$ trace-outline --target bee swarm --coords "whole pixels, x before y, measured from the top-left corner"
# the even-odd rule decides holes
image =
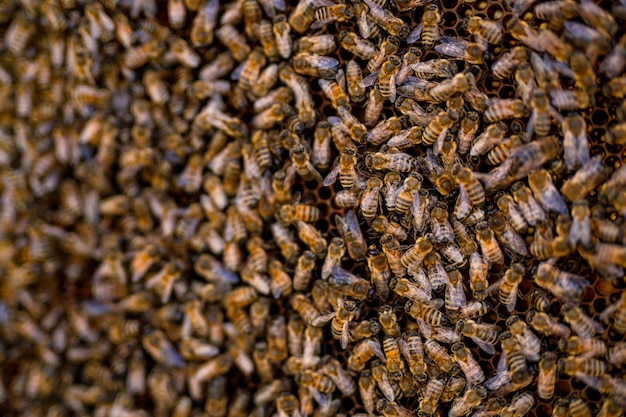
[[[0,365],[0,413],[9,416],[354,416],[620,416],[626,408],[626,283],[626,166],[626,73],[626,2],[495,0],[462,1],[418,0],[302,0],[285,4],[283,0],[100,0],[0,0]]]

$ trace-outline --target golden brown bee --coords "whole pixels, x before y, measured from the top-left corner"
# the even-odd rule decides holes
[[[564,301],[570,300],[574,301],[580,298],[584,289],[590,284],[585,278],[569,272],[563,271],[555,267],[547,261],[539,264],[539,265],[534,277],[535,283],[542,288],[546,289],[558,298]]]
[[[591,64],[583,52],[577,50],[572,53],[570,60],[570,66],[573,73],[576,84],[577,87],[589,94],[594,94],[598,89],[596,81],[596,75]]]
[[[341,4],[329,6],[324,6],[317,9],[314,14],[314,21],[309,28],[316,29],[333,22],[343,22],[352,19],[354,16],[354,9],[351,5]]]
[[[347,89],[351,100],[357,102],[362,102],[365,98],[365,88],[361,87],[363,77],[361,68],[357,62],[353,60],[350,60],[347,65],[346,72]]]
[[[290,263],[295,261],[300,251],[299,246],[294,242],[292,237],[288,229],[283,225],[279,223],[273,223],[271,226],[272,235],[284,258]]]
[[[422,142],[427,145],[431,145],[435,143],[440,136],[444,136],[453,125],[458,121],[460,116],[458,112],[453,110],[451,111],[441,111],[426,127],[422,136]]]
[[[245,38],[233,25],[225,24],[220,27],[216,32],[216,36],[220,41],[231,53],[234,58],[239,62],[243,62],[251,51],[251,49]]]
[[[371,0],[363,0],[369,8],[369,16],[382,28],[390,34],[404,40],[409,34],[409,27],[405,24],[403,20],[395,16],[391,12],[375,2]]]
[[[336,78],[338,67],[338,61],[333,58],[319,55],[304,53],[300,53],[293,57],[293,67],[296,72],[300,74],[324,78]]]
[[[602,325],[584,314],[581,308],[572,303],[567,303],[562,306],[561,310],[564,320],[581,339],[591,339],[597,333],[603,333],[604,329]]]
[[[543,312],[531,310],[527,315],[526,320],[534,329],[543,334],[549,335],[553,335],[565,338],[569,337],[570,333],[570,329],[566,325],[557,322],[554,318]]]
[[[466,23],[466,28],[470,34],[477,35],[485,39],[492,44],[499,44],[502,42],[503,30],[502,25],[497,22],[486,20],[476,16],[471,16]]]
[[[309,386],[317,390],[322,393],[327,394],[332,393],[336,388],[336,387],[332,379],[325,375],[321,373],[311,370],[305,370],[296,375],[296,382],[305,386]]]
[[[608,355],[607,352],[607,346],[602,340],[596,339],[583,339],[576,336],[571,336],[567,339],[563,339],[559,340],[559,349],[566,352],[571,355],[576,355],[580,357],[586,358],[600,356],[607,354],[607,359],[611,364],[610,353],[610,349]]]
[[[553,352],[544,352],[539,363],[539,373],[537,387],[537,395],[542,399],[547,400],[553,397],[556,381],[557,355]]]
[[[344,90],[343,81],[339,82],[331,81],[323,79],[319,79],[318,82],[322,90],[328,99],[331,100],[332,105],[337,109],[340,107],[350,108],[350,101],[348,96]],[[341,70],[337,73],[342,75],[337,78],[343,78],[343,70]]]
[[[348,51],[356,55],[360,58],[366,60],[370,59],[376,55],[378,51],[375,45],[371,42],[365,39],[361,38],[353,32],[343,31],[338,36],[341,46]]]
[[[383,252],[387,258],[388,263],[392,272],[398,276],[404,276],[406,273],[406,267],[402,264],[401,260],[402,254],[398,240],[394,236],[390,234],[385,234],[380,240]]]
[[[371,279],[381,300],[387,299],[389,291],[388,282],[391,277],[391,272],[385,254],[379,249],[375,245],[371,245],[368,249],[367,258],[368,266],[371,272]]]
[[[169,341],[164,333],[160,330],[156,330],[148,335],[145,335],[142,339],[142,344],[144,348],[156,362],[172,367],[183,367],[185,364],[184,360],[181,358],[178,352]]]
[[[459,186],[462,187],[467,195],[472,206],[477,207],[483,205],[485,200],[485,193],[483,187],[473,174],[470,168],[464,167],[460,164],[455,164],[452,169],[452,173]]]
[[[527,378],[528,374],[528,368],[525,357],[522,352],[516,340],[511,333],[507,331],[502,333],[500,336],[502,350],[506,353],[507,364],[511,373],[511,382],[517,383]]]
[[[620,298],[612,304],[606,307],[604,311],[601,313],[600,318],[607,323],[609,319],[612,315],[614,321],[613,325],[615,329],[618,333],[622,334],[626,333],[626,296],[623,292]]]
[[[464,60],[470,64],[481,65],[484,63],[484,57],[486,49],[486,43],[483,39],[482,43],[476,42],[470,42],[461,38],[445,37],[439,38],[442,42],[434,47],[436,51],[443,55],[451,58]],[[471,73],[467,73],[472,77]]]
[[[417,193],[420,189],[421,185],[421,178],[413,175],[406,177],[404,183],[397,194],[395,205],[395,210],[400,213],[406,213],[410,208]]]
[[[378,320],[380,324],[385,335],[393,337],[399,337],[401,334],[399,326],[397,323],[397,318],[391,306],[384,305],[379,308],[379,316]]]
[[[491,354],[495,354],[495,349],[493,345],[497,342],[499,333],[497,326],[483,323],[477,323],[470,319],[466,319],[464,320],[459,320],[456,325],[456,330],[461,334],[472,339],[484,352]]]
[[[385,365],[380,360],[376,360],[372,363],[371,370],[371,375],[380,391],[382,392],[386,399],[390,401],[394,401],[396,396],[396,391],[393,389],[397,387],[397,385],[391,383],[387,369]]]
[[[592,376],[600,376],[606,373],[607,367],[606,363],[597,359],[574,357],[559,358],[558,365],[559,371],[571,376],[572,376],[578,373],[583,373]]]
[[[504,256],[500,247],[496,240],[493,232],[489,226],[488,222],[482,221],[476,227],[476,237],[485,258],[494,263],[501,264],[504,262]]]
[[[433,250],[433,246],[428,236],[422,236],[418,238],[414,245],[405,252],[402,256],[401,261],[405,268],[411,267],[415,268],[420,265],[428,253],[429,253]]]
[[[310,0],[300,0],[294,9],[289,17],[289,23],[294,30],[301,34],[305,32],[310,26],[314,19],[315,11],[315,3]]]
[[[623,77],[614,78],[609,81],[605,83],[602,89],[603,94],[608,97],[618,98],[620,99],[626,97],[626,77],[622,76]]]
[[[378,71],[388,58],[397,54],[399,47],[399,39],[394,36],[390,36],[383,41],[377,54],[372,58],[368,61],[367,66],[368,71],[372,74]]]
[[[371,376],[371,372],[368,368],[368,370],[363,370],[359,375],[358,384],[360,397],[362,398],[363,405],[365,409],[368,413],[373,413],[374,411],[376,395],[375,394],[375,382]]]
[[[333,337],[341,342],[342,349],[346,349],[349,339],[349,326],[351,321],[358,316],[359,312],[355,303],[350,300],[339,299],[339,307],[334,318],[332,319],[331,326]]]
[[[522,118],[528,116],[529,111],[523,101],[514,99],[493,99],[483,116],[484,121],[487,122],[493,123],[501,120],[513,118]]]
[[[315,266],[315,254],[310,251],[304,251],[298,259],[295,270],[293,278],[293,286],[294,290],[298,291],[302,291],[307,288],[312,277],[312,273]]]
[[[498,199],[497,204],[500,210],[504,213],[507,218],[509,222],[518,233],[525,233],[528,228],[528,224],[525,218],[522,214],[511,196],[506,194],[502,194]]]
[[[427,48],[431,48],[434,44],[440,37],[440,32],[439,24],[441,20],[441,15],[439,9],[436,5],[428,5],[425,10],[422,19],[422,30],[421,34],[422,44]]]
[[[445,387],[445,380],[440,377],[434,377],[429,379],[424,390],[424,394],[422,398],[419,403],[419,415],[421,416],[434,415],[438,407],[439,401]]]
[[[545,221],[546,214],[542,207],[537,202],[533,196],[530,189],[522,182],[519,182],[514,184],[511,188],[513,195],[522,215],[529,224],[533,226],[540,222]]]
[[[506,52],[492,64],[491,69],[493,73],[497,78],[502,79],[507,78],[515,69],[518,66],[522,63],[528,61],[529,56],[526,48],[522,46],[517,46]]]
[[[358,343],[352,350],[347,362],[348,369],[357,372],[362,371],[369,360],[376,356],[382,360],[385,358],[379,342],[377,339],[365,339]]]
[[[541,342],[537,336],[529,329],[526,323],[517,316],[512,316],[507,319],[506,323],[509,330],[516,339],[523,354],[529,361],[536,362],[540,359],[539,355],[541,347]]]
[[[390,378],[395,379],[399,379],[402,375],[404,371],[404,363],[402,360],[400,350],[397,343],[395,338],[390,336],[386,336],[383,341],[383,347],[385,354],[387,362],[387,368]]]
[[[451,349],[454,355],[455,360],[467,378],[467,382],[471,385],[477,385],[481,383],[486,379],[482,369],[467,347],[462,342],[458,342],[452,345]]]
[[[366,246],[359,223],[355,214],[352,210],[349,210],[345,218],[338,215],[334,218],[345,243],[349,255],[352,259],[357,260],[365,258],[366,252]]]
[[[273,23],[273,31],[276,42],[277,49],[282,58],[287,59],[291,56],[292,50],[292,40],[290,34],[291,28],[287,21],[287,17],[283,14],[279,14],[274,16]],[[295,64],[294,60],[294,68],[297,71]]]
[[[470,87],[473,75],[462,73],[458,73],[448,80],[445,80],[428,89],[428,94],[433,102],[441,102],[446,100],[456,94],[466,92]]]
[[[450,322],[448,318],[440,311],[433,308],[426,304],[418,302],[411,301],[407,301],[405,305],[405,311],[414,318],[418,318],[429,324],[433,326],[439,326],[446,325]]]

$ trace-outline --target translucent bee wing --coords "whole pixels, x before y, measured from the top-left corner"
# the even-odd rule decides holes
[[[366,11],[364,11],[358,16],[357,21],[357,26],[359,30],[359,34],[364,38],[366,39],[370,37],[371,33],[370,32],[370,28],[367,19],[367,15]]]
[[[495,349],[493,345],[482,340],[482,339],[475,337],[471,337],[472,341],[481,349],[485,352],[492,355],[495,354]]]
[[[343,69],[339,69],[337,73],[336,80],[340,87],[342,91],[345,91],[346,89],[346,77],[345,73]]]
[[[421,36],[423,29],[423,24],[421,21],[416,27],[412,29],[408,36],[406,40],[409,45],[416,43],[421,37]]]
[[[342,349],[346,349],[348,345],[350,332],[349,331],[349,327],[350,321],[346,320],[343,325],[342,330],[340,342]]]
[[[322,184],[326,187],[330,186],[335,183],[338,177],[338,175],[340,171],[340,165],[338,161],[337,163],[324,179]]]
[[[444,55],[458,59],[463,59],[465,56],[465,50],[467,45],[467,41],[457,38],[447,37],[445,36],[440,38],[441,43],[435,46],[435,50],[440,53]]]
[[[389,99],[391,103],[394,103],[396,99],[397,95],[396,84],[397,74],[397,70],[392,76],[390,82],[390,94]]]
[[[360,84],[361,87],[365,88],[373,86],[376,82],[378,78],[380,71],[381,70],[377,70],[377,71],[372,73],[368,75],[363,78]]]
[[[613,314],[620,308],[622,303],[622,299],[621,298],[612,304],[608,306],[600,313],[599,318],[606,323]]]

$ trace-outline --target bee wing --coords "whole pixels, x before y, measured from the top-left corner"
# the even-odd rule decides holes
[[[369,25],[367,21],[367,13],[364,11],[358,16],[357,21],[357,25],[361,36],[366,39],[371,35]]]
[[[353,234],[356,239],[360,240],[364,239],[363,238],[362,232],[357,219],[356,215],[353,210],[349,210],[346,216],[346,221],[349,228]]]
[[[311,24],[310,29],[314,30],[322,27],[336,20],[338,18],[329,15],[329,17],[315,21]]]
[[[440,309],[444,304],[444,300],[439,298],[440,299],[434,299],[430,300],[424,304],[434,309]]]
[[[396,99],[397,95],[396,86],[396,81],[398,72],[396,70],[392,76],[390,80],[390,94],[389,99],[391,103],[394,103]]]
[[[372,352],[382,361],[386,361],[386,359],[383,351],[378,340],[372,339],[368,339],[366,342]]]
[[[414,28],[413,28],[407,37],[406,42],[410,45],[418,41],[421,37],[421,36],[423,29],[423,23],[421,22]]]
[[[235,81],[239,79],[244,69],[248,64],[248,60],[246,59],[233,70],[231,74],[231,80]]]
[[[433,145],[433,153],[436,157],[440,154],[442,146],[449,130],[449,128],[444,128],[440,133],[435,142]]]
[[[336,80],[339,85],[341,89],[341,90],[345,92],[346,88],[346,77],[345,73],[343,69],[339,69],[337,73]]]
[[[311,326],[316,327],[322,327],[335,317],[336,313],[335,311],[327,313],[318,315],[311,320]]]
[[[349,341],[349,336],[350,334],[349,329],[349,325],[350,321],[346,320],[344,323],[342,328],[341,339],[340,341],[342,349],[346,349]]]
[[[502,353],[499,358],[496,369],[496,373],[505,373],[508,371],[507,358],[506,352],[502,349]]]
[[[416,322],[422,336],[426,339],[431,339],[433,331],[430,325],[429,325],[419,318],[415,318]]]
[[[327,175],[324,179],[322,184],[326,187],[330,186],[335,183],[338,177],[338,175],[340,171],[340,165],[338,160],[336,164],[333,168]]]
[[[495,354],[495,349],[493,345],[487,342],[486,342],[479,338],[475,337],[471,337],[472,341],[480,348],[485,352],[492,355]]]
[[[456,343],[459,339],[459,335],[453,329],[446,327],[434,327],[434,333],[433,338],[438,341],[444,343],[451,344]]]
[[[381,70],[377,70],[377,71],[372,73],[368,75],[363,78],[360,84],[361,87],[365,88],[373,86],[376,82],[378,78],[380,71]]]
[[[457,219],[461,220],[468,216],[471,211],[472,207],[470,198],[465,187],[461,184],[459,184],[459,193],[455,207],[454,213],[455,213]]]
[[[407,362],[411,363],[411,359],[410,350],[408,344],[405,339],[399,338],[398,338],[397,342],[400,350],[402,354],[405,358]]]
[[[467,43],[467,41],[458,38],[444,37],[446,36],[440,38],[441,43],[435,46],[435,50],[440,53],[444,55],[452,57],[458,59],[463,59],[465,55],[465,51]]]

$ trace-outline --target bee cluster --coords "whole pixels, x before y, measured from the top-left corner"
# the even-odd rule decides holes
[[[626,34],[617,26],[626,20],[626,5],[568,0],[541,1],[329,0],[240,0],[220,4],[219,0],[101,0],[0,0],[0,253],[0,409],[4,415],[63,416],[332,416],[336,415],[431,416],[621,416],[626,405],[626,295],[623,276],[626,265],[626,150]]]

